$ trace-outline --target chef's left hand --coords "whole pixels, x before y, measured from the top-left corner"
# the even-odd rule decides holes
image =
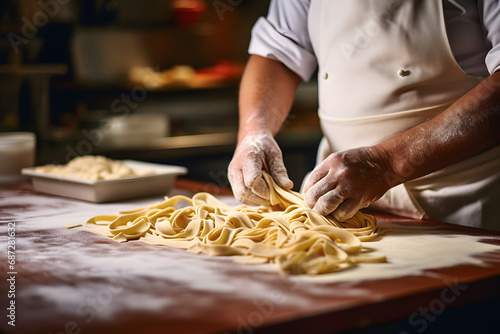
[[[390,187],[386,177],[390,173],[388,161],[380,151],[374,147],[361,147],[331,154],[311,172],[306,182],[303,192],[306,205],[323,215],[332,213],[333,217],[340,221],[344,221],[352,217],[359,209],[364,208],[382,196]]]

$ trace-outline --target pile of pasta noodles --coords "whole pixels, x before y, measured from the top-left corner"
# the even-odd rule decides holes
[[[287,191],[277,186],[268,174],[264,172],[264,177],[270,189],[271,206],[249,207],[243,205],[235,207],[229,206],[207,193],[197,193],[191,198],[179,195],[165,198],[164,202],[136,210],[120,212],[116,215],[96,216],[87,221],[86,225],[92,227],[95,232],[112,238],[120,242],[136,239],[149,244],[185,249],[190,252],[221,256],[234,256],[235,261],[248,264],[275,263],[282,272],[289,274],[322,274],[341,270],[361,262],[385,262],[385,256],[378,257],[362,254],[362,241],[373,239],[377,234],[376,219],[372,216],[358,212],[350,219],[341,223],[330,216],[323,216],[306,207],[300,194],[292,191]],[[181,202],[188,205],[182,207]]]

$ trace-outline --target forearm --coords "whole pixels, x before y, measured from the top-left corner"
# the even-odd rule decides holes
[[[471,157],[484,151],[500,143],[500,72],[496,72],[466,94],[437,116],[406,131],[392,137],[378,144],[374,147],[384,155],[388,164],[387,169],[391,172],[385,176],[391,187],[403,182],[420,177]]]
[[[251,133],[270,133],[274,136],[279,130],[287,116],[293,103],[296,90],[301,80],[299,76],[282,64],[280,62],[253,55],[248,62],[242,80],[240,88],[239,101],[240,119],[238,141],[241,141],[247,135]]]
[[[300,77],[279,62],[253,55],[248,62],[241,83],[239,100],[240,120],[238,138],[238,144],[228,169],[228,176],[235,196],[239,201],[252,205],[258,205],[269,204],[269,197],[270,191],[262,176],[262,171],[266,169],[281,188],[291,189],[294,183],[289,179],[283,162],[281,150],[273,137],[279,130],[289,112],[293,102],[296,90],[300,82]]]

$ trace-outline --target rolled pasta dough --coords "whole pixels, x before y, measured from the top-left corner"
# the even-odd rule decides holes
[[[376,221],[373,216],[358,212],[350,219],[344,222],[339,222],[331,216],[323,216],[306,207],[300,194],[280,188],[265,171],[264,178],[270,189],[270,206],[251,207],[243,206],[231,207],[207,193],[197,193],[191,198],[184,196],[166,197],[164,202],[136,210],[119,212],[115,215],[97,216],[88,220],[86,225],[92,227],[95,232],[112,238],[120,242],[136,239],[149,244],[166,246],[185,249],[194,253],[202,253],[218,256],[234,256],[235,261],[248,264],[275,263],[282,272],[289,274],[322,274],[344,269],[360,262],[385,262],[385,257],[361,255],[362,241],[369,241],[377,235]],[[180,202],[185,202],[187,206],[177,208]]]

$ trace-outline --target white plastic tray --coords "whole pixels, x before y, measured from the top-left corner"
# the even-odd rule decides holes
[[[92,202],[108,202],[162,194],[166,194],[171,190],[178,175],[186,174],[188,170],[184,167],[168,165],[156,164],[130,160],[122,160],[123,163],[135,170],[153,170],[155,174],[109,180],[100,180],[94,181],[37,172],[32,168],[23,168],[21,173],[31,177],[33,186],[35,191]]]

